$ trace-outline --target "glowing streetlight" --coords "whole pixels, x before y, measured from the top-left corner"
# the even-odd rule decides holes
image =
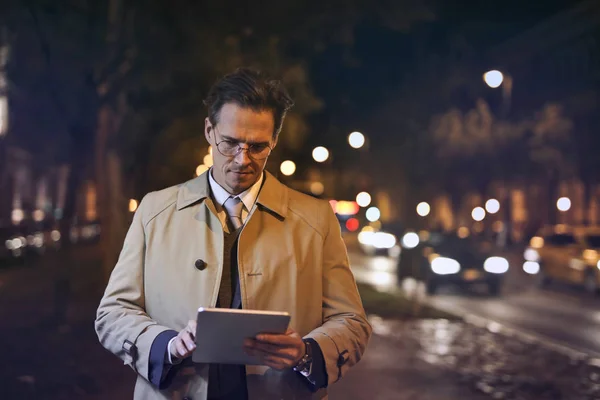
[[[498,212],[500,208],[500,204],[498,200],[494,199],[490,199],[486,202],[485,207],[486,211],[491,214],[494,214]]]
[[[403,247],[408,249],[412,249],[418,246],[420,241],[420,239],[417,233],[413,232],[408,232],[403,236],[402,241],[402,245]]]
[[[359,206],[362,207],[366,207],[370,204],[372,199],[371,198],[370,194],[366,192],[360,192],[356,197],[356,201]]]
[[[571,207],[571,200],[567,197],[560,197],[557,202],[557,206],[558,210],[564,212],[568,211]]]
[[[504,76],[500,71],[496,70],[492,70],[487,72],[486,72],[483,77],[487,85],[492,88],[497,88],[502,84],[504,80]]]
[[[381,216],[380,211],[377,207],[371,207],[367,209],[366,213],[366,217],[370,222],[374,222],[379,220],[380,216]]]
[[[325,190],[323,183],[316,181],[317,182],[312,182],[310,185],[310,191],[315,195],[320,195],[324,193],[324,188]]]
[[[326,161],[329,157],[329,152],[326,148],[322,146],[317,146],[319,147],[314,148],[312,153],[313,159],[317,162],[322,162]]]
[[[363,134],[355,131],[351,133],[348,137],[348,141],[351,147],[355,148],[356,149],[360,148],[364,145],[365,141],[365,138]]]
[[[417,214],[422,217],[429,215],[431,209],[429,204],[426,202],[422,202],[418,204],[416,208]]]
[[[471,215],[472,215],[473,220],[474,220],[478,222],[482,221],[485,217],[486,212],[485,211],[482,207],[475,207],[473,210]]]
[[[203,164],[210,168],[213,164],[213,159],[211,154],[209,152],[203,159]]]
[[[196,168],[196,176],[198,176],[207,171],[208,169],[207,165],[201,164]]]
[[[286,160],[281,163],[280,170],[284,175],[289,176],[293,175],[295,173],[296,167],[296,166],[294,162],[290,160]]]
[[[138,208],[138,204],[137,200],[133,199],[130,199],[129,202],[129,211],[131,212],[135,212],[137,209]]]

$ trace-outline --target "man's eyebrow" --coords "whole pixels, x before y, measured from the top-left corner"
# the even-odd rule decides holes
[[[225,135],[221,134],[221,137],[225,140],[237,143],[245,143],[249,145],[261,146],[264,145],[269,146],[271,142],[267,141],[262,142],[246,141],[241,141],[232,137]]]

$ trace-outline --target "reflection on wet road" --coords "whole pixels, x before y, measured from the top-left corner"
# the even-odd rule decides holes
[[[404,291],[417,290],[421,298],[436,307],[456,314],[479,317],[495,321],[508,328],[515,329],[536,336],[541,340],[598,357],[600,357],[600,298],[590,296],[573,289],[557,287],[547,290],[537,289],[534,280],[514,268],[507,277],[503,294],[499,297],[490,297],[476,290],[466,293],[450,288],[442,289],[436,296],[426,296],[421,286],[412,281],[404,281],[401,286]],[[358,281],[371,284],[384,292],[398,290],[397,281],[395,273],[396,261],[387,257],[371,257],[352,252],[350,258],[352,269]]]

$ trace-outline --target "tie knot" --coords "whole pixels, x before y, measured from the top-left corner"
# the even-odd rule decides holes
[[[240,197],[230,197],[225,201],[224,206],[230,218],[233,217],[241,218],[243,206],[244,206],[243,202],[238,198]]]

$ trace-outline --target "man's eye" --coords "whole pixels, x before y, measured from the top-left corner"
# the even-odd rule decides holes
[[[224,140],[223,143],[227,146],[232,148],[238,146],[237,142],[228,140]]]

